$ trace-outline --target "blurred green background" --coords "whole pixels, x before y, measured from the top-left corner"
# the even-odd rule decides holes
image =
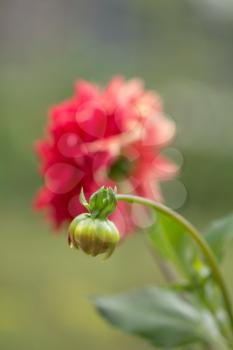
[[[168,204],[176,208],[199,227],[204,227],[209,220],[230,213],[233,206],[233,53],[233,0],[87,0],[83,1],[49,0],[34,1],[28,0],[0,0],[0,147],[1,151],[0,196],[1,239],[0,250],[0,349],[9,350],[87,349],[92,348],[104,350],[129,349],[151,349],[150,345],[138,339],[121,334],[102,321],[89,304],[87,296],[91,294],[109,293],[155,283],[164,281],[148,252],[142,236],[130,237],[107,262],[103,263],[97,259],[91,259],[68,248],[65,235],[55,236],[41,217],[31,209],[32,199],[41,182],[37,173],[37,162],[33,150],[33,141],[43,135],[48,107],[71,95],[73,82],[80,78],[106,83],[116,73],[124,74],[127,78],[138,76],[144,79],[148,88],[156,89],[163,96],[166,112],[177,121],[177,138],[174,146],[178,151],[170,150],[170,154],[180,163],[184,160],[181,174],[178,180],[163,185]],[[223,270],[232,295],[233,291],[231,247],[230,246]]]

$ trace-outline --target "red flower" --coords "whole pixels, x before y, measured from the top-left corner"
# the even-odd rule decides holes
[[[44,185],[40,190],[36,199],[36,209],[47,209],[48,216],[58,227],[65,222],[70,222],[72,218],[84,211],[79,202],[79,194],[82,186],[87,196],[103,185],[117,186],[120,191],[136,193],[162,201],[159,185],[159,181],[172,178],[176,172],[176,166],[159,154],[160,150],[172,140],[175,132],[175,124],[164,116],[160,98],[153,91],[144,91],[142,82],[138,80],[131,80],[126,83],[122,77],[115,77],[104,90],[95,85],[82,80],[76,84],[73,97],[53,107],[50,112],[46,138],[37,142],[36,149],[41,161],[40,173],[44,178]],[[125,231],[126,214],[119,210],[115,215],[116,222],[122,233]],[[131,221],[128,217],[127,228]]]

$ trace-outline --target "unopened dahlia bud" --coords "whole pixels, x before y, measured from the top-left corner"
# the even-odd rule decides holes
[[[114,223],[107,219],[107,216],[113,212],[116,206],[116,199],[115,192],[110,188],[105,188],[103,187],[91,196],[89,203],[86,200],[82,191],[80,195],[80,202],[88,209],[89,213],[78,215],[71,223],[69,227],[68,239],[70,246],[78,249],[82,249],[86,254],[94,256],[105,253],[106,258],[112,254],[120,238],[120,235]]]

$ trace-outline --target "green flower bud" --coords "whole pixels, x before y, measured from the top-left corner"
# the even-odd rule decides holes
[[[105,258],[109,257],[113,252],[120,239],[120,235],[114,223],[107,219],[107,216],[112,213],[116,206],[116,198],[115,193],[112,189],[102,188],[93,194],[90,199],[89,203],[86,201],[83,190],[80,195],[80,201],[89,211],[89,213],[79,215],[70,223],[68,234],[68,241],[70,246],[77,249],[81,249],[87,254],[93,256],[106,253]]]

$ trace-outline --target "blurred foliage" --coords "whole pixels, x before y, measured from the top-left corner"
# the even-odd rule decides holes
[[[40,183],[33,147],[34,140],[42,136],[48,107],[71,95],[73,81],[83,78],[104,83],[118,72],[130,77],[139,76],[146,80],[146,87],[156,89],[164,99],[166,112],[176,120],[178,132],[175,147],[183,154],[184,162],[179,180],[188,192],[188,199],[180,211],[200,226],[205,225],[209,219],[226,214],[232,210],[233,188],[232,184],[233,170],[232,149],[233,72],[232,68],[233,48],[232,42],[233,28],[233,6],[231,1],[200,0],[134,0],[114,0],[58,1],[52,0],[36,2],[25,0],[0,0],[0,42],[1,46],[0,67],[0,136],[1,162],[0,181],[1,229],[0,306],[0,348],[5,350],[24,349],[64,349],[68,345],[69,349],[83,348],[116,349],[120,348],[149,349],[149,345],[111,330],[94,314],[85,297],[92,293],[105,293],[161,281],[160,276],[144,246],[142,237],[138,236],[125,242],[112,259],[104,264],[96,260],[91,260],[66,248],[66,239],[63,235],[56,239],[51,234],[51,230],[31,208],[32,198]],[[164,183],[163,188],[168,195],[174,192],[179,198],[179,191]],[[225,261],[225,272],[230,271],[231,257]]]

